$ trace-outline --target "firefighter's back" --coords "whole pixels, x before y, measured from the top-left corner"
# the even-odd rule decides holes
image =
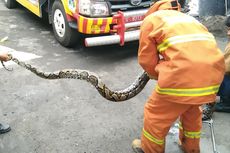
[[[160,10],[148,16],[145,20],[149,20],[154,27],[154,31],[150,35],[155,41],[157,45],[157,49],[159,53],[163,56],[163,62],[157,65],[156,69],[159,73],[158,84],[160,88],[168,88],[179,89],[183,88],[188,89],[198,89],[198,88],[215,92],[214,90],[218,90],[218,87],[222,80],[224,72],[224,59],[222,54],[218,47],[214,37],[211,33],[208,32],[207,28],[194,18],[178,11],[170,10]]]

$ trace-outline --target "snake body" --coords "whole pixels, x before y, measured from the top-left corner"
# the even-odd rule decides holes
[[[126,88],[122,90],[114,91],[110,90],[102,81],[98,76],[98,75],[92,72],[86,70],[74,69],[66,69],[53,72],[44,72],[39,70],[36,67],[21,61],[16,58],[12,57],[12,54],[11,56],[11,60],[16,63],[20,66],[27,69],[28,70],[40,77],[46,79],[75,79],[84,80],[92,84],[97,90],[101,96],[110,101],[117,102],[125,101],[135,96],[142,91],[142,90],[150,79],[146,72],[144,72],[140,75],[137,78],[131,85]]]

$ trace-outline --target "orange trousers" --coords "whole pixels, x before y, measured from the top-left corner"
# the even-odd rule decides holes
[[[145,153],[165,153],[165,139],[172,124],[180,117],[180,122],[179,139],[182,145],[182,149],[183,149],[185,153],[200,153],[200,133],[202,126],[202,110],[200,106],[201,105],[181,104],[173,102],[169,102],[166,100],[157,98],[156,93],[153,94],[145,105],[144,112],[144,125],[142,133],[141,142],[141,147]]]

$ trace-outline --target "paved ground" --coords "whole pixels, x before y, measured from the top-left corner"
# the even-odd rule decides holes
[[[133,139],[140,136],[142,126],[143,112],[143,106],[148,96],[155,85],[155,81],[150,81],[145,88],[139,95],[128,101],[123,103],[111,103],[101,97],[93,87],[84,81],[72,80],[60,80],[50,81],[39,78],[27,71],[15,65],[8,65],[14,68],[14,72],[8,72],[0,67],[0,120],[10,124],[12,128],[11,132],[0,136],[0,153],[132,153],[130,145]],[[0,1],[0,39],[8,36],[8,41],[0,44],[16,50],[16,53],[21,59],[39,67],[45,71],[53,71],[66,68],[75,68],[86,69],[98,73],[104,82],[113,89],[121,89],[127,87],[142,71],[137,62],[137,43],[132,43],[122,48],[118,46],[112,46],[89,48],[80,47],[71,49],[64,48],[57,43],[53,36],[51,27],[38,18],[21,7],[13,10],[9,10],[5,8],[2,1]],[[214,119],[215,123],[216,141],[218,150],[222,153],[229,153],[230,147],[230,133],[227,129],[230,125],[230,121],[229,114],[221,113],[215,113]],[[210,134],[208,126],[204,125],[201,147],[203,153],[212,153],[212,148],[210,138]],[[166,149],[166,153],[176,153],[180,152],[175,142],[176,133],[173,128],[168,138]],[[218,35],[217,39],[220,46],[223,49],[226,43],[226,38]]]

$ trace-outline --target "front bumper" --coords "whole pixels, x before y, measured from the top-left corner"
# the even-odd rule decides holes
[[[121,40],[121,36],[116,34],[112,34],[114,35],[102,36],[94,37],[90,37],[85,39],[85,46],[87,47],[98,46],[107,45],[116,44],[120,44],[122,47],[124,44],[124,43],[122,44]],[[134,30],[136,31],[132,31],[126,32],[124,34],[124,42],[129,42],[137,40],[139,40],[139,30]]]
[[[120,11],[113,15],[113,17],[103,18],[87,18],[80,15],[75,14],[74,16],[78,19],[78,30],[80,33],[87,34],[92,34],[96,35],[105,34],[109,34],[105,36],[100,36],[90,37],[85,39],[85,44],[87,47],[114,44],[120,44],[122,47],[126,41],[127,42],[134,41],[139,39],[139,29],[143,19],[144,19],[144,16],[148,9],[141,9],[143,10],[139,10],[124,12],[120,12]]]

